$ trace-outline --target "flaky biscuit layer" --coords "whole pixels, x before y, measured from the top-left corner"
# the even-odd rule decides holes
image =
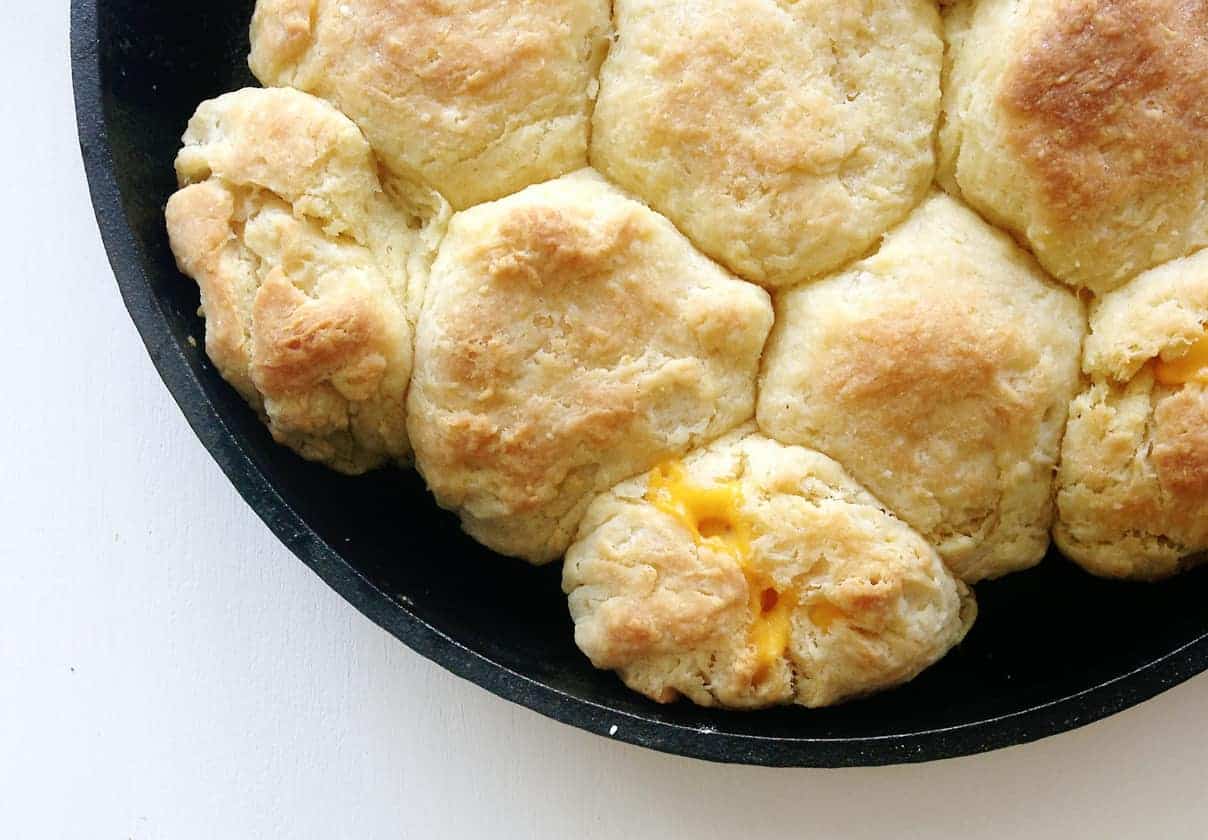
[[[971,592],[950,574],[932,547],[852,480],[838,464],[817,452],[774,442],[748,426],[683,459],[683,479],[702,495],[725,487],[734,501],[721,511],[713,504],[706,520],[669,515],[657,494],[659,472],[626,482],[594,501],[567,556],[564,579],[578,644],[599,668],[615,669],[630,687],[664,703],[685,695],[697,704],[747,709],[790,703],[821,707],[905,682],[939,659],[965,636],[977,611]],[[738,551],[728,550],[736,535],[742,540]]]
[[[596,73],[607,45],[609,10],[608,0],[529,0],[519,3],[490,0],[259,0],[252,23],[250,67],[263,84],[293,86],[332,101],[360,126],[385,164],[396,176],[437,189],[457,208],[469,207],[585,166],[589,123]]]
[[[941,144],[941,181],[992,220],[1026,240],[1046,269],[1062,280],[1102,293],[1163,262],[1184,256],[1208,244],[1208,1],[1191,0],[961,0],[945,12],[949,47]]]
[[[774,315],[766,292],[737,279],[695,251],[670,223],[586,170],[455,215],[435,263],[417,335],[416,368],[409,400],[410,427],[419,467],[442,506],[458,510],[469,533],[495,550],[539,562],[551,561],[563,553],[591,496],[659,462],[725,433],[753,415],[757,364]]]
[[[594,115],[591,161],[602,173],[664,213],[706,253],[740,275],[769,287],[782,287],[835,268],[866,251],[887,228],[901,220],[925,194],[934,172],[933,135],[939,112],[942,44],[936,6],[929,0],[873,0],[866,2],[743,0],[619,0],[615,4],[617,40],[602,70],[600,96]]]
[[[440,199],[406,210],[387,197],[378,181],[375,158],[357,127],[327,103],[296,91],[247,89],[202,104],[191,121],[176,163],[181,189],[168,202],[166,216],[171,243],[181,269],[199,283],[206,324],[206,350],[220,372],[262,414],[275,438],[303,455],[351,474],[410,456],[403,402],[412,366],[412,326],[422,288],[424,255],[431,250],[442,213]]]
[[[1151,579],[1169,576],[1193,564],[1208,547],[1208,371],[1183,383],[1162,376],[1160,364],[1178,364],[1208,333],[1208,251],[1146,272],[1118,290],[1103,297],[1091,310],[1091,328],[1083,364],[1087,383],[1074,402],[1063,448],[1057,499],[1060,514],[1054,537],[1061,550],[1091,572],[1108,577]]]
[[[879,251],[843,272],[782,294],[777,301],[778,320],[764,362],[758,413],[761,430],[780,441],[814,447],[839,461],[888,507],[928,538],[958,575],[969,582],[1027,568],[1045,556],[1052,513],[1051,488],[1068,403],[1077,388],[1078,355],[1086,321],[1081,304],[1070,293],[1047,280],[1028,254],[950,197],[936,192],[903,224],[887,235]]]

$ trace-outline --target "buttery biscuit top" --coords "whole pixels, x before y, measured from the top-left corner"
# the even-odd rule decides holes
[[[753,416],[755,374],[773,314],[767,293],[733,277],[695,251],[667,221],[616,190],[591,171],[582,171],[454,216],[436,261],[418,329],[415,374],[409,400],[409,420],[419,468],[442,505],[458,510],[469,533],[496,550],[542,563],[559,557],[565,549],[591,496],[634,474],[725,433]]]
[[[383,162],[396,176],[437,189],[458,209],[494,199],[586,165],[588,121],[597,68],[604,55],[609,23],[608,0],[527,0],[513,3],[496,0],[258,0],[252,23],[250,67],[263,84],[294,86],[334,102],[361,127]]]
[[[897,514],[930,540],[960,577],[969,582],[1032,566],[1045,555],[1051,518],[1051,487],[1067,406],[1077,386],[1077,359],[1084,328],[1084,313],[1075,296],[1051,283],[1020,248],[948,196],[936,193],[886,238],[879,252],[840,274],[784,293],[777,302],[779,318],[766,355],[758,411],[760,428],[780,441],[814,447],[838,460]]]
[[[1208,244],[1208,0],[963,0],[946,12],[950,48],[941,139],[941,180],[989,217],[1026,239],[1045,268],[1062,280],[1100,292],[1109,291],[1144,270]]]
[[[939,114],[942,44],[935,4],[929,0],[871,0],[864,2],[745,0],[616,0],[617,41],[603,67],[591,149],[592,164],[619,185],[634,192],[684,230],[699,248],[743,277],[771,287],[784,286],[837,267],[867,250],[888,227],[901,220],[926,192],[934,173],[933,134]]]
[[[218,369],[265,418],[275,438],[306,456],[352,474],[410,456],[403,403],[412,365],[412,328],[407,314],[409,281],[423,282],[410,263],[429,241],[423,224],[387,198],[378,181],[372,152],[355,125],[327,103],[296,91],[248,89],[202,104],[190,123],[176,166],[181,188],[167,203],[168,232],[181,269],[199,282],[206,323],[206,349]]]
[[[977,611],[968,584],[1031,568],[1056,547],[1093,575],[1154,580],[1192,567],[1208,553],[1208,0],[258,0],[250,24],[250,68],[264,85],[201,103],[184,134],[165,222],[180,270],[198,284],[208,357],[284,446],[347,474],[414,463],[440,506],[455,513],[468,535],[497,553],[539,564],[560,559],[577,644],[591,661],[650,698],[740,709],[834,704],[909,681],[962,641]]]

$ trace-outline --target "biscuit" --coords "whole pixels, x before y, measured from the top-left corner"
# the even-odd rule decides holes
[[[1087,384],[1072,404],[1058,479],[1056,541],[1063,552],[1094,574],[1117,578],[1154,579],[1169,576],[1197,562],[1208,547],[1208,250],[1148,271],[1103,298],[1093,308],[1083,361]]]
[[[891,510],[928,539],[957,575],[968,583],[1032,566],[1045,555],[1052,516],[1051,489],[1068,403],[1078,388],[1078,358],[1086,322],[1082,306],[1071,293],[1049,282],[1027,254],[950,197],[936,192],[903,224],[887,235],[879,252],[839,274],[787,292],[777,299],[778,318],[766,355],[757,415],[761,430],[780,441],[813,447],[836,459]]]
[[[190,122],[176,164],[180,189],[168,202],[166,216],[170,242],[181,270],[198,282],[206,325],[206,351],[219,371],[265,419],[275,439],[305,456],[347,473],[359,473],[410,455],[403,404],[412,365],[412,329],[407,310],[417,314],[425,254],[433,248],[433,220],[445,214],[435,197],[429,208],[395,206],[382,191],[371,150],[356,126],[327,103],[296,91],[247,89],[202,104]]]
[[[945,12],[949,46],[941,142],[940,180],[990,219],[1025,239],[1046,269],[1060,279],[1101,293],[1162,262],[1185,256],[1208,243],[1208,0],[962,0]]]
[[[867,251],[884,231],[904,218],[925,195],[934,173],[933,135],[939,115],[942,45],[938,13],[932,0],[797,0],[616,0],[617,41],[603,65],[599,100],[593,118],[591,162],[602,174],[641,197],[685,232],[703,251],[741,276],[769,287],[781,287],[835,268]]]
[[[963,639],[977,612],[969,589],[953,577],[925,539],[888,513],[835,462],[817,452],[772,441],[748,426],[681,460],[672,461],[599,497],[592,503],[566,559],[563,576],[578,645],[599,669],[615,669],[628,686],[662,703],[684,696],[701,705],[748,709],[792,703],[813,707],[828,705],[909,681]]]
[[[592,171],[584,170],[455,215],[436,259],[417,333],[416,364],[409,400],[409,425],[418,467],[442,506],[459,512],[467,532],[494,550],[540,563],[563,554],[591,497],[663,460],[711,440],[752,417],[756,368],[774,315],[767,293],[730,275],[694,250],[669,222],[613,188]]]
[[[397,176],[438,189],[457,209],[510,194],[526,186],[585,166],[589,113],[598,67],[607,46],[609,10],[608,0],[532,0],[522,3],[493,0],[258,0],[252,23],[250,67],[263,84],[295,87],[330,100],[359,125],[386,166]]]

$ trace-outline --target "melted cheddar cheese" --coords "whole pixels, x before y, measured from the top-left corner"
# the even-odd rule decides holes
[[[1180,386],[1191,382],[1208,383],[1208,333],[1193,343],[1185,356],[1169,361],[1159,359],[1155,360],[1154,367],[1155,378],[1160,384],[1170,386]]]
[[[734,559],[739,565],[747,581],[751,619],[747,637],[757,656],[756,679],[761,678],[788,649],[791,635],[791,619],[798,602],[796,592],[779,590],[773,579],[755,564],[751,546],[751,527],[743,511],[743,494],[737,482],[730,481],[701,486],[690,481],[680,463],[672,461],[657,468],[649,478],[646,500],[684,526],[693,536],[698,545],[707,546]]]
[[[677,520],[691,532],[698,543],[706,544],[732,557],[744,566],[750,561],[750,527],[740,512],[743,500],[741,489],[736,482],[726,482],[704,487],[690,482],[680,462],[669,462],[658,467],[649,478],[646,500],[660,510]]]

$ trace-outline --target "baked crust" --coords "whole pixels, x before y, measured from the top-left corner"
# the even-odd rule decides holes
[[[1051,487],[1068,403],[1078,387],[1077,360],[1086,317],[1074,296],[1049,282],[1026,253],[948,196],[936,193],[887,237],[878,252],[841,273],[778,296],[778,320],[765,358],[758,409],[760,429],[779,441],[813,447],[836,459],[895,513],[930,540],[958,576],[970,582],[1030,567],[1045,555],[1052,516]]]
[[[497,551],[539,562],[552,561],[563,553],[591,496],[669,457],[711,440],[753,416],[756,367],[774,315],[766,292],[733,277],[695,251],[668,222],[586,170],[455,215],[437,259],[418,331],[416,369],[409,400],[410,425],[419,467],[442,506],[459,511],[468,532]]]
[[[1153,580],[1187,568],[1208,550],[1208,248],[1208,115],[1208,0],[257,0],[248,65],[270,89],[238,91],[200,105],[185,134],[165,219],[178,264],[200,287],[208,356],[284,445],[347,474],[414,460],[441,505],[458,513],[468,534],[498,552],[545,564],[566,553],[564,581],[581,649],[648,697],[738,708],[832,704],[907,681],[962,639],[976,610],[966,584],[1030,567],[1045,555],[1052,529],[1059,548],[1096,575]]]
[[[749,709],[792,703],[813,707],[829,705],[908,681],[963,639],[977,613],[971,592],[951,575],[925,539],[887,512],[836,463],[815,451],[775,443],[748,426],[683,459],[685,478],[703,488],[730,486],[737,500],[729,527],[746,529],[747,550],[738,558],[650,501],[655,473],[628,481],[593,501],[567,557],[563,575],[578,644],[598,668],[615,669],[628,686],[662,703],[684,696],[701,705]],[[762,651],[750,629],[768,603],[768,590],[778,602],[791,601],[783,638],[772,648]],[[750,586],[768,587],[753,600]]]
[[[1059,279],[1103,293],[1145,270],[1208,245],[1208,30],[1208,1],[1184,0],[962,0],[946,12],[950,51],[941,139],[941,180],[991,219],[1028,241],[1042,264]]]
[[[191,122],[176,164],[181,188],[168,202],[166,213],[169,236],[181,270],[198,282],[206,321],[206,350],[218,369],[263,416],[277,441],[343,472],[358,473],[410,455],[403,403],[412,365],[412,328],[408,314],[411,295],[422,293],[422,263],[434,237],[431,219],[424,220],[389,200],[378,182],[374,157],[356,126],[327,103],[296,91],[248,89],[202,104]],[[430,211],[440,218],[439,200]]]
[[[887,228],[901,220],[924,196],[934,173],[933,134],[939,112],[942,45],[935,5],[928,0],[876,0],[868,2],[741,0],[618,0],[615,5],[617,41],[602,69],[600,97],[594,114],[591,161],[602,173],[667,216],[705,252],[741,276],[769,287],[785,286],[834,268],[866,251]]]
[[[586,164],[588,125],[595,76],[607,45],[610,9],[607,0],[533,0],[521,4],[493,0],[258,0],[251,28],[250,68],[263,84],[293,86],[332,101],[361,127],[386,166],[398,177],[437,189],[458,209],[507,195],[529,185],[578,169]]]
[[[1093,306],[1083,366],[1088,384],[1074,402],[1063,448],[1057,495],[1059,519],[1053,536],[1061,550],[1089,571],[1102,576],[1141,579],[1164,578],[1193,564],[1208,546],[1208,391],[1204,382],[1162,383],[1156,375],[1157,364],[1183,359],[1208,328],[1208,251],[1146,272]]]

